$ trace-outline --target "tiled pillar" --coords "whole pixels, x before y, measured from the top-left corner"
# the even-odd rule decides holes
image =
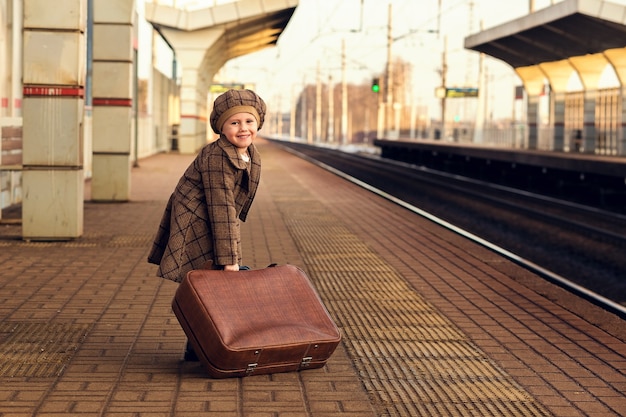
[[[8,10],[7,5],[0,1],[0,62],[3,62],[0,65],[0,120],[5,117],[9,116],[10,78],[8,73],[9,73],[6,63],[11,61],[11,52],[12,41],[13,41],[9,35],[8,24]]]
[[[94,0],[93,74],[93,170],[91,186],[92,201],[128,201],[130,197],[131,183],[130,179],[133,125],[132,109],[133,91],[133,46],[135,35],[133,26],[134,16],[134,0]]]
[[[183,71],[180,102],[181,100],[181,106],[180,127],[178,137],[178,151],[183,154],[193,154],[206,144],[207,138],[207,94],[206,83],[199,79],[199,70],[196,68],[183,67]]]
[[[175,49],[178,62],[182,68],[180,94],[180,127],[178,133],[178,152],[186,154],[192,154],[196,152],[207,143],[208,135],[212,136],[213,132],[208,132],[207,122],[209,109],[207,104],[209,87],[214,74],[213,69],[207,69],[205,60],[212,50],[214,54],[219,55],[216,48],[224,32],[224,28],[210,28],[191,32],[187,32],[171,29],[163,28],[162,32]],[[217,56],[212,59],[213,64],[210,68],[220,68],[225,60],[223,56]]]
[[[83,232],[83,209],[84,189],[82,124],[84,101],[85,35],[86,0],[23,0],[23,182],[22,231],[24,240],[64,240],[79,237]]]
[[[0,118],[4,117],[13,118],[21,118],[22,98],[23,91],[22,78],[23,26],[23,2],[20,0],[12,0],[10,1],[0,1],[0,42]]]

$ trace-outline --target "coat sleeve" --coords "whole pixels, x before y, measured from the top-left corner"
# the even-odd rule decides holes
[[[170,237],[170,223],[172,207],[172,202],[173,196],[170,196],[162,217],[161,221],[150,252],[148,256],[148,262],[159,265],[160,264]]]
[[[232,165],[226,155],[218,153],[212,153],[205,160],[207,164],[205,174],[203,178],[203,183],[207,205],[209,223],[214,241],[215,263],[219,265],[231,265],[239,262],[240,227],[235,202],[235,189],[237,181],[238,170]]]

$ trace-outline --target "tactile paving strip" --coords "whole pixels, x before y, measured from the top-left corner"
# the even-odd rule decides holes
[[[293,200],[286,198],[277,205],[280,210],[306,264],[307,270],[318,291],[342,330],[345,345],[380,416],[432,416],[436,415],[457,416],[545,416],[550,415],[540,404],[480,350],[452,323],[410,287],[401,276],[373,252],[326,210],[321,203],[311,200],[303,204],[302,196],[294,196]]]
[[[85,338],[91,326],[62,323],[21,322],[1,322],[0,327],[0,377],[52,377],[60,375],[67,364]]]
[[[136,248],[150,247],[155,235],[91,235],[87,234],[79,238],[70,240],[50,241],[29,241],[21,240],[21,237],[14,236],[9,239],[3,236],[4,239],[0,240],[0,247],[38,247],[42,248],[59,247],[84,248],[103,247],[138,247]]]

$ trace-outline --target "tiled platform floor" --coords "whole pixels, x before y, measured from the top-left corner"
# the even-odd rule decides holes
[[[273,262],[297,264],[305,269],[343,332],[344,340],[325,368],[300,372],[224,380],[208,379],[199,364],[182,362],[185,337],[169,306],[177,284],[153,277],[157,267],[144,262],[166,200],[192,156],[165,154],[143,159],[132,175],[132,202],[119,204],[85,204],[85,236],[73,242],[22,242],[19,224],[0,225],[0,416],[257,416],[261,417],[388,416],[616,416],[626,413],[626,332],[623,321],[573,297],[494,254],[286,152],[277,145],[260,140],[258,144],[263,157],[262,186],[243,231],[245,263],[257,269]]]

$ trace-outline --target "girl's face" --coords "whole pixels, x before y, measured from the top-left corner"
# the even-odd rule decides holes
[[[222,128],[222,132],[229,142],[239,149],[239,153],[245,153],[247,149],[256,137],[258,128],[258,124],[254,116],[249,113],[242,112],[240,113],[236,113],[227,119]]]

